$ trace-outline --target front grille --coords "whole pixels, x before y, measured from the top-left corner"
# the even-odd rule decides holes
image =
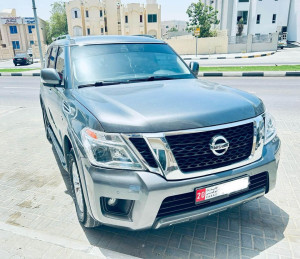
[[[187,172],[218,168],[219,167],[227,166],[241,161],[247,159],[251,154],[253,142],[253,122],[239,126],[211,131],[188,134],[165,136],[168,142],[179,167],[182,172]],[[221,156],[214,155],[210,149],[209,145],[212,138],[217,135],[222,135],[229,141],[229,148],[225,154]]]
[[[156,168],[157,166],[156,162],[154,158],[148,145],[144,139],[145,138],[130,138],[130,140],[133,144],[135,147],[143,157],[148,164],[150,166]]]
[[[206,203],[202,203],[197,205],[195,203],[195,192],[186,193],[174,196],[168,197],[163,201],[158,213],[157,217],[172,215],[178,213],[182,213],[204,208],[209,206],[223,202],[229,200],[242,194],[242,193],[246,193],[260,188],[265,187],[266,192],[268,192],[268,173],[264,172],[250,177],[250,182],[248,190],[237,193],[234,193],[227,198],[211,202],[207,201]]]

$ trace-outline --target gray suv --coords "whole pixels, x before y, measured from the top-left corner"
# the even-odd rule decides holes
[[[191,63],[190,67],[163,41],[145,37],[102,36],[73,38],[66,36],[51,44],[45,56],[45,66],[41,73],[40,100],[47,137],[54,147],[63,166],[70,174],[72,193],[79,221],[86,227],[93,227],[102,224],[121,227],[134,230],[163,227],[194,220],[222,211],[260,197],[274,188],[275,184],[280,151],[280,141],[277,136],[273,117],[266,111],[260,99],[248,93],[221,85],[197,79],[199,67],[198,63]]]

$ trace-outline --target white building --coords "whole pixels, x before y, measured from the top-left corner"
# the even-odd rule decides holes
[[[161,39],[161,7],[158,5],[156,0],[147,0],[145,4],[133,3],[125,5],[122,4],[121,0],[72,0],[66,3],[66,10],[69,34],[73,36],[90,35],[131,35],[148,34]]]
[[[288,40],[293,41],[295,41],[300,43],[300,1],[298,0],[291,0],[289,16],[288,29]]]
[[[237,24],[242,17],[244,24],[243,35],[253,34],[254,35],[266,34],[278,32],[284,32],[289,31],[288,40],[299,40],[299,35],[297,39],[299,32],[300,20],[300,0],[202,0],[202,2],[215,8],[218,12],[218,19],[220,20],[219,29],[222,30],[227,30],[229,36],[236,36],[238,27]],[[288,25],[292,27],[288,30]]]

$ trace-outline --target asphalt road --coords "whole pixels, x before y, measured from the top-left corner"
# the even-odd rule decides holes
[[[241,206],[194,222],[181,224],[164,229],[133,232],[104,226],[91,230],[83,229],[77,221],[73,202],[70,196],[70,180],[67,173],[62,169],[50,144],[46,141],[39,104],[39,77],[0,77],[0,258],[22,257],[29,258],[94,258],[93,256],[113,258],[126,258],[126,255],[147,258],[220,258],[224,259],[239,258],[248,259],[257,256],[261,258],[300,258],[300,175],[300,87],[299,78],[204,78],[207,80],[235,87],[257,95],[264,101],[268,109],[277,119],[278,132],[282,142],[282,152],[276,188],[264,197]]]
[[[40,62],[39,64],[39,59],[34,59],[34,63],[29,65],[21,65],[15,66],[12,60],[12,59],[8,60],[0,60],[0,69],[15,68],[33,68],[40,69],[41,67]]]

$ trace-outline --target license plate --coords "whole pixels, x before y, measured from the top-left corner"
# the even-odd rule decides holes
[[[212,199],[219,196],[227,195],[231,193],[243,190],[248,188],[249,182],[249,177],[244,177],[239,179],[213,186],[205,188],[197,188],[196,191],[195,203],[198,203],[203,201]]]
[[[16,60],[21,61],[23,59],[18,59]]]

